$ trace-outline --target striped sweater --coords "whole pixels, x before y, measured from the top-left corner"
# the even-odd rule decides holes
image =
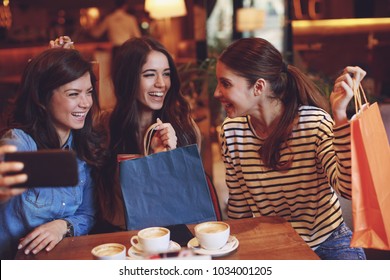
[[[292,163],[289,169],[284,171],[276,171],[266,168],[258,152],[264,140],[256,136],[249,116],[231,119],[227,118],[223,123],[221,133],[222,153],[226,171],[226,182],[229,189],[228,212],[228,218],[240,218],[256,216],[277,216],[284,217],[307,243],[314,250],[331,235],[333,231],[343,222],[342,213],[335,191],[351,200],[350,124],[333,128],[334,123],[329,114],[321,109],[310,106],[300,106],[299,111],[298,122],[293,128],[292,133],[287,141],[288,145],[281,150],[281,161],[292,159]]]

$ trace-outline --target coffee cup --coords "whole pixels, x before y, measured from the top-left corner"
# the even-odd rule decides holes
[[[139,251],[146,253],[155,253],[164,252],[168,251],[170,243],[170,233],[169,229],[161,227],[151,227],[140,230],[136,236],[132,236],[130,240],[132,246],[133,246]]]
[[[126,258],[126,248],[124,245],[117,243],[105,243],[107,244],[102,244],[93,248],[91,252],[94,257],[94,259],[103,260],[125,260]]]
[[[201,223],[195,226],[194,231],[195,231],[195,235],[201,247],[207,250],[217,250],[222,248],[227,242],[230,235],[230,226],[226,223],[218,221],[207,222]]]

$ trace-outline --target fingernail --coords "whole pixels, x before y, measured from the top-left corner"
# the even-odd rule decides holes
[[[27,256],[28,255],[30,251],[29,250],[25,250],[24,252]]]
[[[20,243],[18,246],[18,250],[22,248],[23,247]]]

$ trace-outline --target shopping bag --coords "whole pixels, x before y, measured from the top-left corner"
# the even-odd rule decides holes
[[[120,181],[124,204],[126,226],[128,230],[136,230],[152,226],[164,226],[176,224],[191,224],[216,220],[216,216],[200,155],[196,144],[191,145],[149,155],[147,155],[148,143],[146,143],[145,148],[146,156],[120,161],[119,165]]]
[[[355,119],[351,120],[351,141],[352,173],[352,210],[354,230],[351,242],[351,247],[359,247],[386,250],[390,250],[390,148],[386,132],[377,103],[368,106],[368,109],[362,110],[361,93],[365,99],[365,96],[360,85],[360,91],[355,89],[355,102],[357,114]]]

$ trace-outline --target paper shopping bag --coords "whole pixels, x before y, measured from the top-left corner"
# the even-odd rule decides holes
[[[352,168],[352,210],[354,230],[351,242],[351,247],[360,247],[386,250],[390,250],[390,147],[377,102],[357,114],[357,118],[351,121],[351,146]]]
[[[206,179],[201,159],[196,145],[189,145],[191,146],[182,147],[171,150],[128,160],[124,160],[119,163],[120,173],[120,180],[125,209],[126,226],[128,230],[136,230],[152,226],[164,226],[176,224],[188,224],[216,220],[216,216]]]

